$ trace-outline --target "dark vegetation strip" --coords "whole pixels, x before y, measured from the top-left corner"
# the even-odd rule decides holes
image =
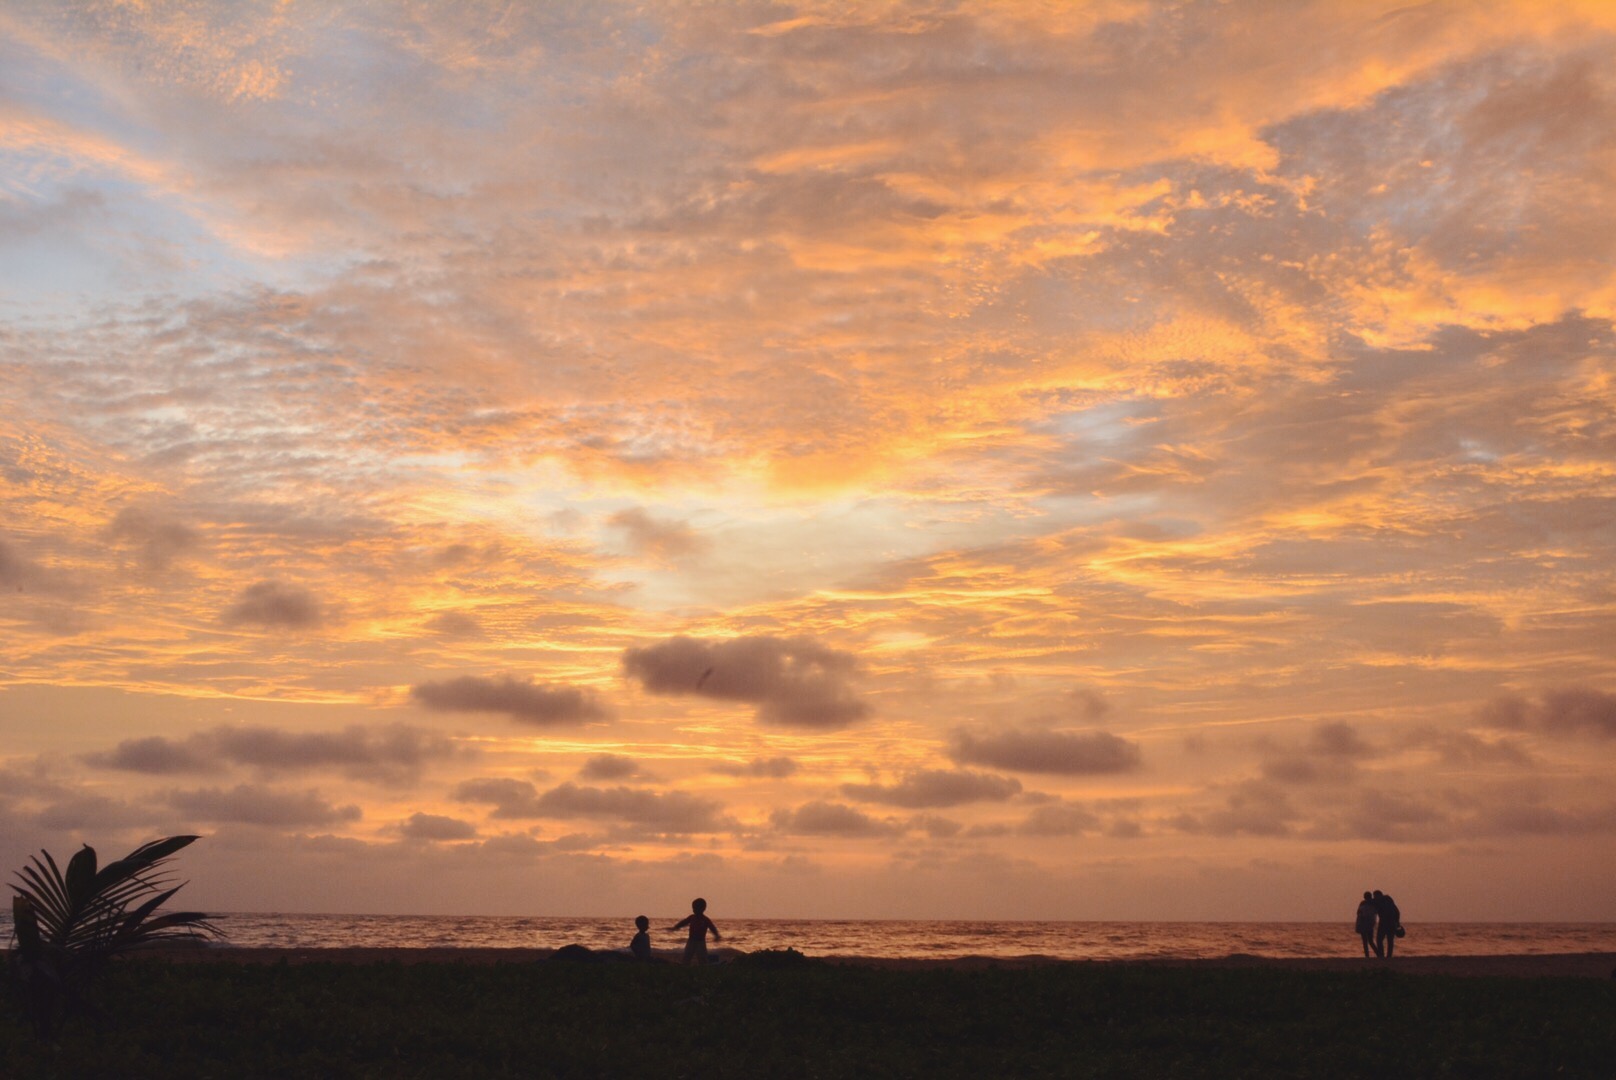
[[[744,963],[699,970],[667,966],[534,964],[176,964],[144,959],[115,965],[96,989],[105,1021],[70,1020],[50,1043],[39,1043],[13,1009],[0,1014],[0,1077],[320,1077],[1179,1077],[1280,1075],[1294,1077],[1610,1077],[1616,1058],[1616,982],[1581,979],[1410,977],[1381,969],[1359,973],[1272,970],[1058,966],[1012,970],[877,970],[808,963],[783,967]]]

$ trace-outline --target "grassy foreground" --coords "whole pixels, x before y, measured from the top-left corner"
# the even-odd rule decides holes
[[[880,970],[807,963],[786,968],[744,963],[699,970],[668,966],[535,964],[176,964],[144,960],[115,966],[97,994],[113,1018],[99,1028],[81,1019],[60,1030],[54,1044],[38,1044],[9,1008],[0,1014],[0,1077],[767,1077],[1232,1076],[1609,1077],[1616,1058],[1616,981],[1415,976],[1375,968],[1361,973],[1078,965],[988,970]]]

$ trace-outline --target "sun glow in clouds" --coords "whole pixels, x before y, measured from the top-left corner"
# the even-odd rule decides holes
[[[1283,11],[1217,4],[620,6],[214,4],[11,4],[0,22],[0,856],[196,831],[191,901],[214,908],[545,913],[675,910],[701,892],[737,915],[1338,918],[1367,883],[1390,884],[1421,918],[1611,919],[1616,738],[1612,473],[1616,20],[1606,5],[1288,3]]]

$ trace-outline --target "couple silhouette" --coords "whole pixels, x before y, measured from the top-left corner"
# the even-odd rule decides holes
[[[1364,892],[1356,913],[1355,928],[1362,941],[1364,957],[1369,957],[1372,949],[1376,957],[1389,958],[1393,955],[1396,939],[1406,935],[1400,920],[1400,910],[1391,897],[1378,890]]]

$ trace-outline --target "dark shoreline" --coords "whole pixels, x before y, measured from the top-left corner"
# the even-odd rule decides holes
[[[829,965],[892,970],[1008,970],[1056,966],[1099,969],[1154,968],[1224,969],[1237,968],[1344,973],[1381,970],[1410,975],[1438,975],[1472,977],[1547,977],[1616,978],[1616,953],[1566,953],[1560,954],[1459,955],[1445,956],[1415,955],[1395,957],[1388,961],[1355,957],[1264,957],[1240,954],[1219,958],[1143,958],[1077,960],[1038,956],[970,956],[938,959],[865,957],[834,955],[809,957]],[[182,963],[298,964],[315,963],[366,964],[446,963],[468,965],[516,964],[550,960],[556,950],[549,948],[349,947],[325,948],[222,947],[153,950],[138,957]],[[677,961],[678,952],[663,951],[662,960]],[[740,955],[731,950],[717,950],[717,957]]]
[[[173,1080],[177,1077],[466,1080],[604,1077],[831,1078],[1162,1077],[1297,1076],[1328,1078],[1463,1076],[1468,1080],[1609,1080],[1616,1055],[1616,953],[1491,956],[1400,956],[1388,962],[1353,957],[1097,960],[973,957],[933,960],[729,952],[734,962],[708,966],[570,961],[542,948],[213,948],[152,952],[112,965],[95,987],[103,1021],[71,1020],[51,1042],[34,1039],[15,1011],[0,1010],[0,1076],[22,1080]]]

